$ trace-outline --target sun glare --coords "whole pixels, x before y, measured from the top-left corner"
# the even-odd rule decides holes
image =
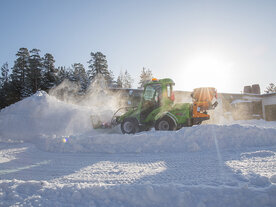
[[[195,54],[186,59],[183,69],[184,76],[189,78],[185,84],[186,87],[189,81],[189,86],[192,86],[193,88],[200,87],[216,87],[220,91],[226,91],[230,89],[229,83],[231,82],[232,77],[231,73],[231,69],[233,66],[227,59],[218,54],[204,53],[199,54]]]

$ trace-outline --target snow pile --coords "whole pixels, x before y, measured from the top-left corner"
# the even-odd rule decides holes
[[[74,134],[78,134],[86,132],[91,129],[91,124],[89,116],[91,113],[90,109],[86,107],[81,107],[71,104],[59,101],[55,97],[49,96],[46,92],[40,91],[33,95],[0,111],[0,139],[10,139],[33,140],[42,135],[53,136],[66,136]]]
[[[173,184],[167,185],[120,185],[107,188],[99,186],[98,187],[80,184],[72,185],[58,185],[50,183],[46,181],[25,181],[13,180],[0,182],[0,206],[8,206],[21,204],[23,206],[81,206],[150,206],[178,206],[213,207],[230,206],[241,207],[248,206],[252,207],[269,206],[276,206],[276,186],[273,185],[261,191],[254,188],[249,188],[245,184],[242,188],[222,186],[220,187],[202,186],[185,186]]]
[[[255,126],[261,128],[276,128],[276,121],[266,121],[262,119],[260,120],[241,120],[229,122],[224,123],[229,125],[234,124],[238,124],[244,126]]]
[[[166,132],[156,131],[144,132],[133,135],[111,134],[92,134],[94,135],[85,134],[77,136],[67,136],[64,143],[63,138],[53,137],[55,138],[46,137],[42,138],[38,144],[39,147],[45,150],[55,152],[94,152],[117,153],[124,153],[161,152],[184,152],[210,150],[219,150],[228,149],[232,150],[250,147],[256,147],[276,145],[276,128],[261,128],[254,126],[243,126],[235,124],[237,125],[209,125],[195,126],[187,128],[183,128],[178,131]]]
[[[110,134],[102,133],[103,131],[93,130],[90,119],[90,115],[95,113],[95,109],[62,102],[44,92],[37,92],[36,94],[4,109],[0,113],[0,140],[19,140],[28,141],[34,143],[42,149],[54,152],[96,152],[117,153],[134,152],[132,153],[151,152],[179,152],[208,150],[237,149],[248,147],[255,147],[276,145],[276,122],[266,122],[262,120],[247,121],[239,124],[215,125],[205,125],[183,128],[179,131],[167,132],[154,131],[144,132],[134,135]]]
[[[17,154],[24,151],[25,150],[27,149],[25,148],[16,148],[14,149],[1,150],[0,153],[0,164],[3,163],[10,162],[11,160],[15,160],[16,158],[15,154]]]

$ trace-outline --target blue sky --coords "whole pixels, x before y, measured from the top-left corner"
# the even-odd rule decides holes
[[[107,57],[109,69],[113,71],[116,78],[120,71],[128,70],[136,81],[136,87],[142,67],[150,68],[157,78],[171,77],[176,83],[176,89],[187,90],[203,86],[215,86],[219,92],[240,92],[244,85],[260,83],[262,92],[268,84],[276,81],[276,1],[256,1],[252,0],[226,1],[182,1],[142,0],[132,1],[106,0],[98,1],[78,0],[0,0],[0,11],[0,65],[7,61],[11,67],[19,47],[36,48],[40,49],[42,55],[48,52],[53,54],[56,60],[56,66],[69,66],[77,62],[83,63],[86,67],[90,52],[102,51]]]

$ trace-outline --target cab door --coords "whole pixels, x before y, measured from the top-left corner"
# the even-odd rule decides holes
[[[140,117],[141,122],[144,122],[147,118],[150,113],[161,106],[162,96],[162,89],[161,84],[149,84],[151,85],[147,85],[144,91],[142,102]]]

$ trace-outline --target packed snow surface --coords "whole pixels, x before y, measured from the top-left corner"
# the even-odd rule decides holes
[[[62,102],[44,92],[39,92],[34,95],[4,109],[0,113],[0,206],[148,206],[276,206],[276,122],[268,122],[261,120],[226,122],[209,125],[194,126],[170,132],[157,132],[153,130],[148,132],[142,132],[135,135],[124,135],[116,128],[110,131],[95,130],[91,129],[90,115],[96,114],[97,109]]]

